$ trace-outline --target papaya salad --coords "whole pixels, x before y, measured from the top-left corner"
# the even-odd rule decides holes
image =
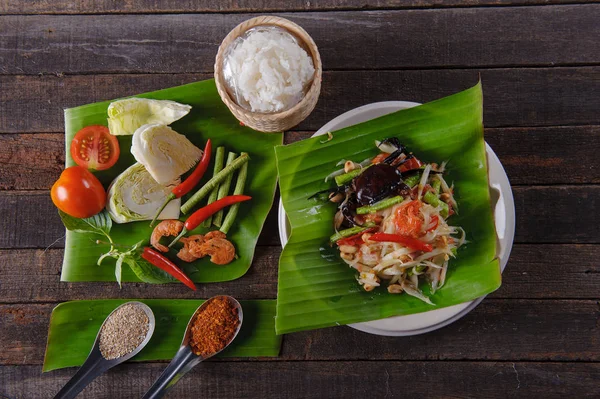
[[[344,262],[358,271],[357,281],[365,291],[371,291],[385,282],[389,294],[399,294],[404,292],[429,304],[433,304],[418,286],[427,281],[433,294],[444,285],[450,259],[455,256],[458,248],[465,243],[465,231],[460,227],[448,225],[448,218],[459,210],[453,194],[453,185],[449,186],[444,177],[446,163],[423,163],[394,137],[375,143],[381,152],[376,156],[359,163],[349,160],[342,160],[337,166],[345,166],[327,176],[326,181],[334,180],[337,186],[329,191],[329,201],[339,204],[334,220],[335,234],[330,237],[330,242],[336,245]]]

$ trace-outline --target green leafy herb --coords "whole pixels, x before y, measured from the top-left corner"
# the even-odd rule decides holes
[[[60,217],[64,225],[68,230],[80,233],[91,233],[105,236],[110,240],[109,234],[112,227],[112,221],[107,211],[105,210],[89,218],[75,218],[59,210]]]
[[[115,274],[116,280],[121,287],[122,269],[123,263],[127,264],[139,279],[143,282],[157,284],[175,281],[170,275],[141,258],[140,253],[144,241],[140,241],[127,250],[123,251],[117,248],[110,235],[110,231],[112,226],[112,221],[107,211],[105,210],[98,214],[89,218],[82,219],[73,217],[59,210],[59,214],[63,223],[68,230],[80,233],[88,233],[102,235],[109,241],[110,246],[110,250],[99,257],[97,264],[101,265],[106,258],[111,258],[116,259]]]
[[[160,269],[138,256],[139,257],[127,257],[123,260],[131,269],[139,279],[146,283],[155,284],[162,284],[177,281],[174,278],[164,271]]]
[[[100,256],[97,263],[99,265],[108,257],[116,259],[115,277],[120,286],[121,284],[122,263],[126,263],[141,281],[148,283],[157,284],[173,282],[175,279],[165,272],[141,258],[140,254],[144,241],[139,241],[126,251],[122,251],[112,246],[110,251]]]

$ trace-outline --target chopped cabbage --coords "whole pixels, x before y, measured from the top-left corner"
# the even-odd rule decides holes
[[[160,185],[155,181],[142,164],[135,163],[115,178],[109,187],[108,191],[106,208],[113,220],[117,223],[124,223],[143,220],[152,220],[154,216],[169,195],[173,186],[179,183],[179,179],[175,181],[169,186]],[[158,219],[177,219],[179,216],[180,204],[181,199],[175,199],[170,202],[160,214]]]
[[[135,158],[139,163],[143,164],[153,178],[160,184],[167,184],[178,178],[194,166],[204,152],[195,146],[183,135],[176,132],[166,125],[158,124],[149,124],[141,127],[134,133],[132,141],[131,152]]]
[[[108,108],[108,124],[111,135],[132,135],[136,130],[143,125],[153,123],[159,123],[168,125],[182,118],[190,112],[191,106],[167,100],[158,100],[139,98],[128,98],[112,102]]]

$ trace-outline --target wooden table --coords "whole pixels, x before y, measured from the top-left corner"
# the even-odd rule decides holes
[[[600,191],[600,4],[565,0],[419,0],[366,2],[361,0],[292,1],[167,1],[56,0],[0,3],[0,80],[0,398],[51,398],[76,370],[67,369],[41,374],[49,316],[53,307],[63,301],[96,298],[200,298],[225,292],[243,299],[276,298],[279,244],[274,210],[267,221],[252,268],[243,278],[228,283],[203,285],[195,296],[177,285],[125,284],[122,290],[114,283],[59,283],[64,230],[47,192],[64,165],[63,108],[210,78],[217,47],[229,30],[255,13],[275,13],[299,23],[313,36],[320,49],[325,69],[321,97],[314,113],[284,139],[289,143],[306,137],[330,119],[356,106],[383,100],[429,101],[468,88],[481,76],[484,86],[486,139],[499,156],[512,182],[518,220],[515,242],[502,287],[462,320],[435,332],[407,338],[377,337],[342,327],[286,335],[279,358],[218,360],[201,364],[177,385],[170,397],[255,398],[357,397],[600,397],[600,217],[598,212]],[[139,398],[164,368],[164,363],[125,364],[101,376],[83,392],[82,398]]]

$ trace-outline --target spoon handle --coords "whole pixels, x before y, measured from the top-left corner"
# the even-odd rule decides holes
[[[161,398],[189,371],[203,359],[196,355],[191,350],[189,346],[185,346],[180,348],[175,356],[160,376],[146,393],[143,397],[143,399],[156,399]]]
[[[56,395],[53,399],[69,399],[74,398],[93,380],[100,374],[106,371],[106,363],[103,359],[96,357],[92,357],[82,365],[78,371]]]

